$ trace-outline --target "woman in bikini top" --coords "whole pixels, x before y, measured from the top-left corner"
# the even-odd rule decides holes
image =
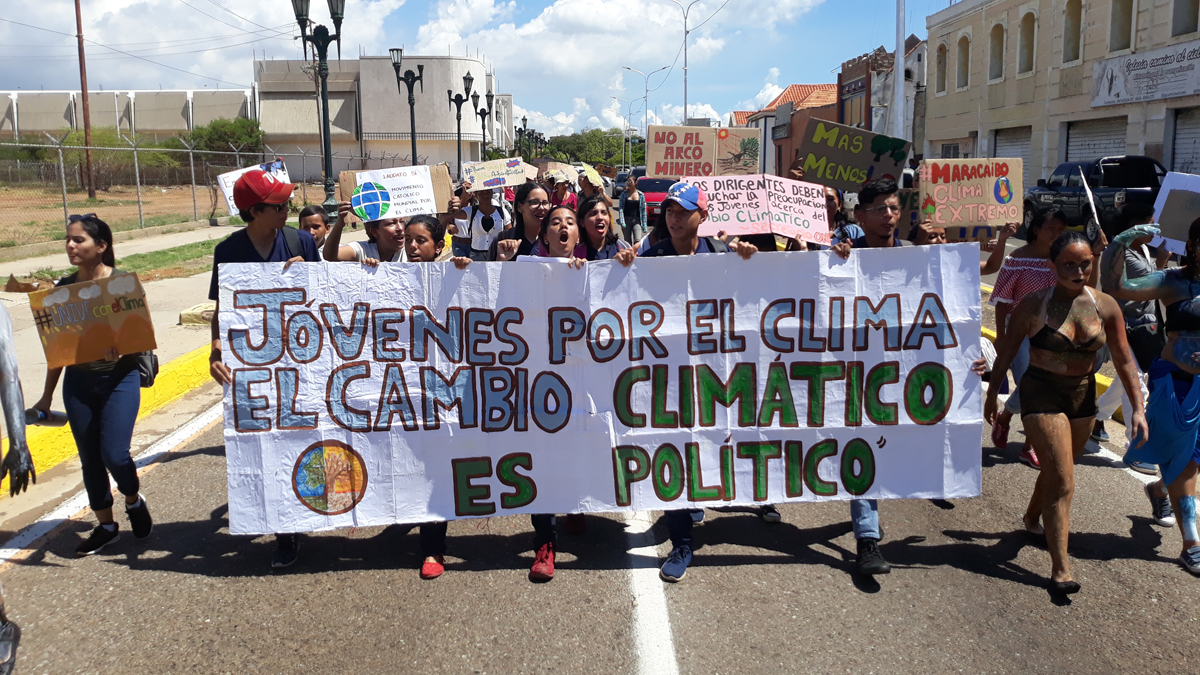
[[[1030,365],[1057,374],[1083,376],[1090,375],[1094,369],[1095,355],[1106,345],[1106,336],[1100,310],[1093,290],[1085,286],[1083,294],[1074,298],[1056,299],[1058,285],[1034,295],[1041,298],[1040,329],[1029,338],[1030,351]]]

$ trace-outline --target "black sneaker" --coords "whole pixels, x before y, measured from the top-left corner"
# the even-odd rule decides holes
[[[285,568],[290,566],[298,560],[299,534],[276,534],[277,549],[272,564],[272,568]]]
[[[110,531],[101,525],[97,525],[93,530],[87,539],[82,542],[76,549],[76,555],[80,557],[90,556],[99,552],[106,546],[119,540],[119,527],[114,522],[114,528]]]
[[[153,522],[144,496],[139,494],[139,501],[132,506],[126,506],[126,514],[130,522],[131,529],[136,539],[141,539],[147,537],[153,532]]]
[[[13,672],[18,648],[21,636],[21,629],[15,622],[10,621],[0,626],[0,675],[8,675]]]
[[[879,551],[877,539],[859,539],[857,543],[857,566],[859,574],[868,575],[881,575],[890,573],[891,568]]]

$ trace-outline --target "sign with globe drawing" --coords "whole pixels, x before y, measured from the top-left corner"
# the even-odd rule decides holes
[[[348,512],[363,499],[367,485],[367,472],[362,457],[348,445],[340,442],[327,440],[315,443],[304,450],[297,460],[293,469],[292,486],[295,496],[309,509],[323,515],[336,515]]]
[[[385,217],[391,207],[388,189],[376,182],[368,182],[357,187],[351,199],[351,204],[356,214],[365,221],[379,220]]]
[[[365,222],[387,218],[402,218],[418,214],[434,214],[439,212],[429,166],[412,166],[361,172],[356,175],[357,186],[352,195],[351,202],[354,213]]]

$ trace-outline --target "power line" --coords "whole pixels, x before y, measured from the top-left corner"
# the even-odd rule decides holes
[[[182,46],[188,44],[202,43],[210,40],[215,41],[243,37],[248,32],[243,30],[242,33],[217,36],[207,36],[187,38],[183,38],[176,40],[168,40],[121,43],[107,43],[111,46],[117,46],[124,47],[142,45],[163,45]],[[2,44],[0,48],[8,47],[21,48],[55,48],[56,45],[36,44]],[[267,30],[271,32],[277,32],[292,25],[290,22]],[[74,44],[61,47],[75,50]],[[252,31],[253,35],[265,31]],[[74,34],[69,37],[74,38]]]
[[[282,39],[268,36],[230,45],[207,47],[193,50],[150,54],[150,56],[172,56],[217,51],[259,42],[266,40]],[[30,60],[35,59],[53,61],[67,61],[76,59],[77,55],[0,55],[0,60]],[[120,52],[124,55],[92,57],[91,61],[99,61],[118,60],[127,56],[141,58],[135,54],[126,52]],[[153,51],[151,50],[134,50],[138,51]]]
[[[250,88],[247,84],[229,82],[213,77],[195,73],[179,68],[156,62],[144,57],[133,54],[84,38],[84,42],[103,48],[161,67],[187,74],[194,77],[210,80],[219,83],[227,84],[241,88]],[[0,17],[0,21],[33,29],[70,37],[76,37],[75,35],[28,24]]]
[[[255,32],[247,31],[240,26],[236,26],[214,16],[190,4],[184,0],[179,0],[180,3],[196,11],[209,18],[222,24],[240,31],[253,34]]]
[[[243,21],[267,30],[271,30],[234,12],[226,7],[213,0],[207,0],[212,4],[234,16]]]

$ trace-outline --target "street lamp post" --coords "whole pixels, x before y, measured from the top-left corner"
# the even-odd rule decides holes
[[[480,157],[481,161],[486,161],[487,128],[488,118],[492,115],[494,95],[490,90],[486,96],[487,108],[479,108],[479,97],[478,91],[471,95],[472,105],[475,109],[475,113],[481,120],[481,126],[483,130],[483,142]]]
[[[699,0],[693,0],[686,8],[677,0],[670,0],[680,8],[683,14],[684,24],[684,100],[683,117],[685,124],[688,118],[687,108],[688,92],[688,53],[687,44],[689,32],[688,23],[688,15],[691,9]]]
[[[527,116],[523,116],[521,120],[522,124],[519,130],[519,134],[522,139],[528,139],[528,120]],[[532,151],[530,151],[530,155],[532,156]]]
[[[322,205],[330,222],[337,217],[337,201],[334,195],[335,185],[333,174],[328,88],[328,47],[336,41],[340,45],[340,29],[344,14],[345,0],[328,0],[328,5],[335,32],[331,35],[325,25],[315,25],[310,35],[308,31],[309,21],[308,16],[309,0],[292,0],[293,8],[303,41],[312,44],[317,53],[319,61],[318,66],[322,111],[325,200]]]
[[[411,150],[412,157],[411,163],[414,167],[418,162],[416,140],[415,109],[415,98],[413,88],[416,83],[421,83],[421,89],[423,93],[423,64],[418,64],[418,73],[416,74],[410,69],[401,76],[401,65],[403,52],[403,48],[393,48],[389,50],[397,80],[398,91],[401,83],[406,84],[408,95],[408,102],[410,109],[410,128]]]
[[[457,137],[458,177],[460,181],[462,179],[461,110],[462,105],[467,101],[471,92],[473,82],[473,78],[469,72],[464,75],[463,80],[465,94],[454,94],[452,90],[448,90],[448,94],[449,104],[456,107]]]
[[[645,93],[644,98],[644,113],[643,138],[648,132],[648,112],[649,108],[648,103],[648,77],[669,67],[667,65],[648,74],[633,68],[623,66],[622,68],[643,76],[644,80]]]

